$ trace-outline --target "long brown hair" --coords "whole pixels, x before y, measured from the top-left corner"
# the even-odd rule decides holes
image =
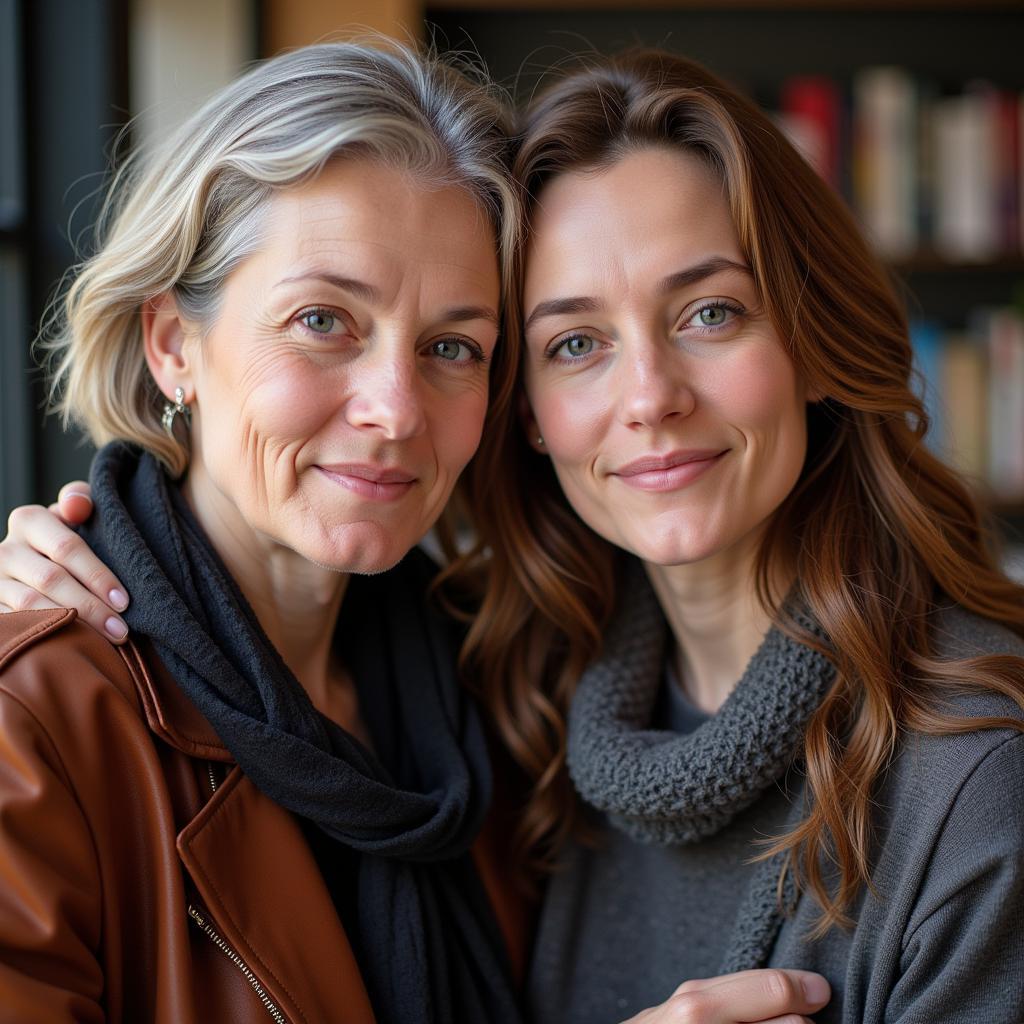
[[[809,450],[800,480],[769,522],[757,562],[757,595],[777,625],[811,646],[822,645],[786,616],[768,581],[789,578],[829,639],[824,649],[837,669],[835,684],[807,727],[805,749],[809,809],[802,823],[765,853],[782,852],[799,885],[811,889],[823,908],[820,930],[848,921],[847,912],[868,876],[872,792],[904,729],[946,732],[1021,725],[1011,718],[964,719],[940,711],[939,696],[953,687],[983,688],[1005,694],[1024,707],[1024,662],[1006,655],[945,662],[935,657],[928,616],[942,604],[954,603],[1024,635],[1024,590],[1001,573],[979,506],[963,483],[923,443],[929,421],[911,386],[912,360],[905,316],[889,279],[842,203],[755,105],[699,65],[662,52],[642,51],[599,62],[570,74],[537,98],[525,113],[515,170],[532,202],[551,179],[570,170],[600,167],[641,146],[675,146],[700,156],[724,183],[741,244],[771,321],[809,387],[827,399],[808,408]],[[564,498],[549,462],[528,445],[513,402],[506,394],[465,483],[479,532],[477,545],[451,571],[485,570],[487,587],[464,649],[464,665],[478,684],[504,741],[532,783],[519,838],[537,866],[549,865],[576,821],[576,800],[565,768],[566,712],[576,681],[598,651],[616,600],[616,550],[582,523]],[[828,858],[838,866],[838,885],[827,887],[820,866]],[[520,345],[516,308],[511,308],[507,344]]]

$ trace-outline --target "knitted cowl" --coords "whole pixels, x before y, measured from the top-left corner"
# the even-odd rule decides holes
[[[609,824],[640,843],[693,844],[718,832],[740,812],[750,806],[801,757],[805,727],[834,680],[835,669],[825,656],[771,627],[730,696],[714,716],[691,733],[681,735],[649,728],[654,704],[665,673],[669,629],[640,562],[628,565],[617,610],[601,656],[583,675],[569,713],[567,758],[570,775],[582,799],[607,815]],[[777,885],[782,862],[777,857],[759,864],[722,966],[722,973],[761,966],[766,960],[781,922]],[[796,611],[796,619],[819,637],[822,632],[805,611]],[[794,895],[790,886],[782,903],[791,903]],[[803,809],[795,803],[794,816]]]

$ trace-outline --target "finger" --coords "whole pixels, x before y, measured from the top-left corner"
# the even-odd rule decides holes
[[[709,1024],[735,1024],[739,1022],[759,1022],[786,1015],[803,1015],[815,1012],[828,1002],[831,994],[828,982],[820,975],[806,971],[775,969],[764,969],[741,972],[709,979],[695,979],[682,984],[671,999],[682,1013],[683,1018],[705,1021]]]
[[[89,519],[93,511],[93,504],[91,496],[91,489],[85,481],[74,481],[63,486],[58,495],[57,505],[61,518],[70,525],[80,525]]]
[[[0,571],[54,598],[46,584],[56,582],[36,561],[26,561],[26,553],[40,554],[65,570],[113,612],[123,611],[129,603],[128,591],[118,579],[91,550],[83,540],[49,511],[38,506],[16,508],[9,517],[9,536],[0,546]],[[64,606],[78,608],[78,601]]]
[[[830,990],[827,981],[820,975],[814,972],[798,969],[768,968],[766,969],[753,969],[701,979],[690,979],[681,984],[675,992],[694,991],[731,981],[742,982],[762,980],[770,972],[782,972],[803,985],[807,984],[820,986],[815,991],[825,1002],[830,996]]]
[[[0,582],[0,610],[14,612],[57,608],[61,607],[35,590],[11,579],[3,578]]]
[[[122,619],[59,565],[23,546],[19,551],[5,554],[0,572],[0,602],[17,611],[44,608],[74,608],[82,620],[108,639],[116,643],[123,643],[127,636],[127,627]]]

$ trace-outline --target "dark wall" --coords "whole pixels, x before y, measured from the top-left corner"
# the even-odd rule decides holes
[[[44,385],[27,351],[56,285],[79,254],[86,253],[115,137],[127,119],[127,0],[91,0],[77,4],[55,0],[1,0],[16,34],[17,66],[6,81],[5,105],[16,113],[4,127],[3,144],[20,167],[23,209],[6,255],[17,271],[6,276],[8,301],[19,304],[24,314],[16,318],[5,304],[4,321],[7,334],[0,358],[4,394],[16,396],[17,409],[4,421],[4,443],[9,453],[0,467],[0,506],[4,511],[27,500],[51,500],[60,483],[87,472],[91,448],[80,446],[78,437],[65,435],[56,420],[43,418]]]

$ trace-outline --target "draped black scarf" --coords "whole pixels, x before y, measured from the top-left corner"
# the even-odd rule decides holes
[[[146,637],[179,686],[206,717],[248,778],[271,799],[308,821],[357,855],[355,945],[376,1016],[383,1022],[515,1024],[521,1020],[502,939],[469,852],[487,811],[491,785],[489,756],[480,720],[453,673],[454,638],[451,626],[426,600],[433,564],[417,550],[386,574],[350,578],[336,639],[343,660],[357,683],[361,712],[375,744],[374,753],[318,711],[267,638],[249,606],[195,520],[181,494],[152,456],[121,443],[101,449],[90,472],[95,514],[81,532],[93,549],[130,588],[133,600],[124,618],[135,635]]]

